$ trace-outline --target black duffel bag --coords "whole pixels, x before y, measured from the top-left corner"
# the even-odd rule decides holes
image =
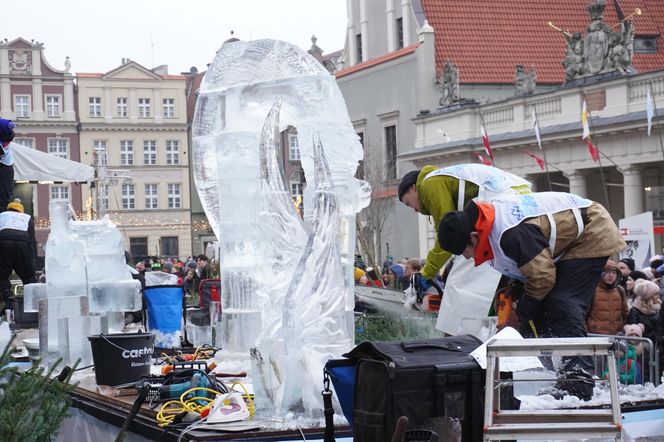
[[[406,341],[372,342],[361,343],[344,356],[357,361],[353,416],[353,429],[354,441],[390,441],[399,416],[409,417],[408,429],[436,428],[436,417],[457,419],[461,427],[463,441],[482,441],[485,375],[481,367],[468,354],[483,343],[472,335],[463,335],[443,338]]]

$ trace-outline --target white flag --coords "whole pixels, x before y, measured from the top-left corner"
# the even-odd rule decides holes
[[[536,137],[538,144],[540,150],[542,150],[542,146],[540,132],[539,126],[534,106],[532,109],[532,116],[531,114],[532,120],[532,124],[534,128]]]
[[[582,126],[583,130],[582,139],[587,140],[590,136],[590,129],[588,119],[589,119],[589,115],[587,109],[586,101],[584,99],[583,103],[581,121],[582,119]]]
[[[646,102],[647,124],[648,124],[647,129],[648,136],[650,136],[651,132],[652,125],[652,121],[654,114],[654,106],[653,99],[652,99],[650,87],[648,87],[647,92]]]

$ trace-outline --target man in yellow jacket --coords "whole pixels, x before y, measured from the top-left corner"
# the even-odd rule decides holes
[[[427,216],[432,216],[435,231],[438,231],[439,224],[444,215],[449,212],[462,209],[468,202],[477,197],[483,200],[484,192],[488,195],[499,194],[506,191],[514,190],[520,193],[530,193],[530,183],[519,177],[491,166],[476,164],[460,164],[444,168],[428,165],[419,170],[411,171],[404,175],[398,187],[398,194],[400,201],[417,212]],[[436,277],[439,271],[452,255],[441,248],[437,238],[435,244],[428,253],[425,264],[421,272],[423,277],[430,280]]]

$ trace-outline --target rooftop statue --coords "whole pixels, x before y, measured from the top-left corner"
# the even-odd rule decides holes
[[[442,96],[439,101],[439,106],[448,106],[460,100],[459,93],[459,74],[457,66],[450,61],[447,61],[444,66],[443,71],[435,80],[434,83],[437,88],[441,90]]]
[[[635,12],[621,21],[619,31],[615,31],[603,21],[603,14],[606,7],[606,0],[597,0],[586,7],[591,18],[591,22],[587,28],[585,36],[578,32],[571,33],[556,27],[549,21],[549,25],[563,33],[567,41],[567,50],[565,58],[562,63],[564,67],[567,82],[580,78],[611,72],[629,73],[632,69],[633,42],[634,36],[634,26],[628,19],[634,15],[641,15],[641,10],[637,8]]]
[[[534,93],[537,78],[536,73],[534,66],[526,73],[523,65],[517,63],[516,67],[515,82],[516,90],[515,95],[519,96],[524,95],[529,95]]]

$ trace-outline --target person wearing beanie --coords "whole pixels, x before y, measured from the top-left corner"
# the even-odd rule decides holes
[[[531,325],[536,328],[538,336],[583,337],[587,336],[585,317],[608,258],[624,249],[626,245],[617,227],[604,207],[597,203],[573,194],[558,192],[531,193],[510,199],[493,198],[490,202],[470,202],[463,211],[449,212],[442,220],[437,233],[440,246],[451,253],[474,259],[475,266],[487,262],[505,276],[521,281],[524,286],[524,293],[506,324],[527,333]],[[593,363],[592,358],[573,356],[564,358],[558,376],[577,379],[573,381],[559,380],[557,387],[584,400],[592,398],[593,383],[592,379]]]
[[[630,310],[624,290],[619,286],[620,276],[620,271],[616,262],[610,259],[606,264],[599,283],[596,288],[594,297],[586,318],[587,332],[597,334],[616,335],[623,330],[624,324],[628,317]]]
[[[621,278],[620,285],[624,288],[626,288],[626,282],[631,272],[633,272],[635,268],[635,261],[630,258],[623,258],[619,260],[618,264],[621,274]]]
[[[504,184],[502,191],[517,187],[529,192],[531,185],[528,181],[509,173],[493,167],[479,164],[462,164],[444,168],[440,168],[430,165],[424,167],[420,170],[414,170],[405,174],[398,185],[398,196],[400,201],[418,213],[432,217],[434,228],[437,232],[440,221],[446,213],[456,210],[460,210],[471,200],[478,197],[486,188],[498,183]],[[452,255],[448,252],[441,248],[437,240],[433,247],[428,253],[425,264],[421,271],[423,277],[430,280],[434,279],[443,266]]]
[[[15,136],[14,130],[15,124],[10,120],[0,118],[0,212],[4,211],[11,200],[13,196],[14,186],[14,162],[11,145]]]
[[[10,276],[13,270],[22,281],[24,285],[37,282],[35,265],[36,249],[35,232],[33,218],[29,215],[24,213],[24,208],[19,199],[15,199],[6,206],[7,210],[0,214],[0,293],[5,306],[2,312],[6,309],[13,310],[13,300],[11,289]]]
[[[634,286],[635,299],[631,309],[627,320],[627,324],[643,324],[644,328],[643,333],[643,337],[650,338],[654,343],[656,340],[656,332],[659,315],[661,308],[661,301],[659,295],[659,287],[655,282],[644,280],[637,280]]]

